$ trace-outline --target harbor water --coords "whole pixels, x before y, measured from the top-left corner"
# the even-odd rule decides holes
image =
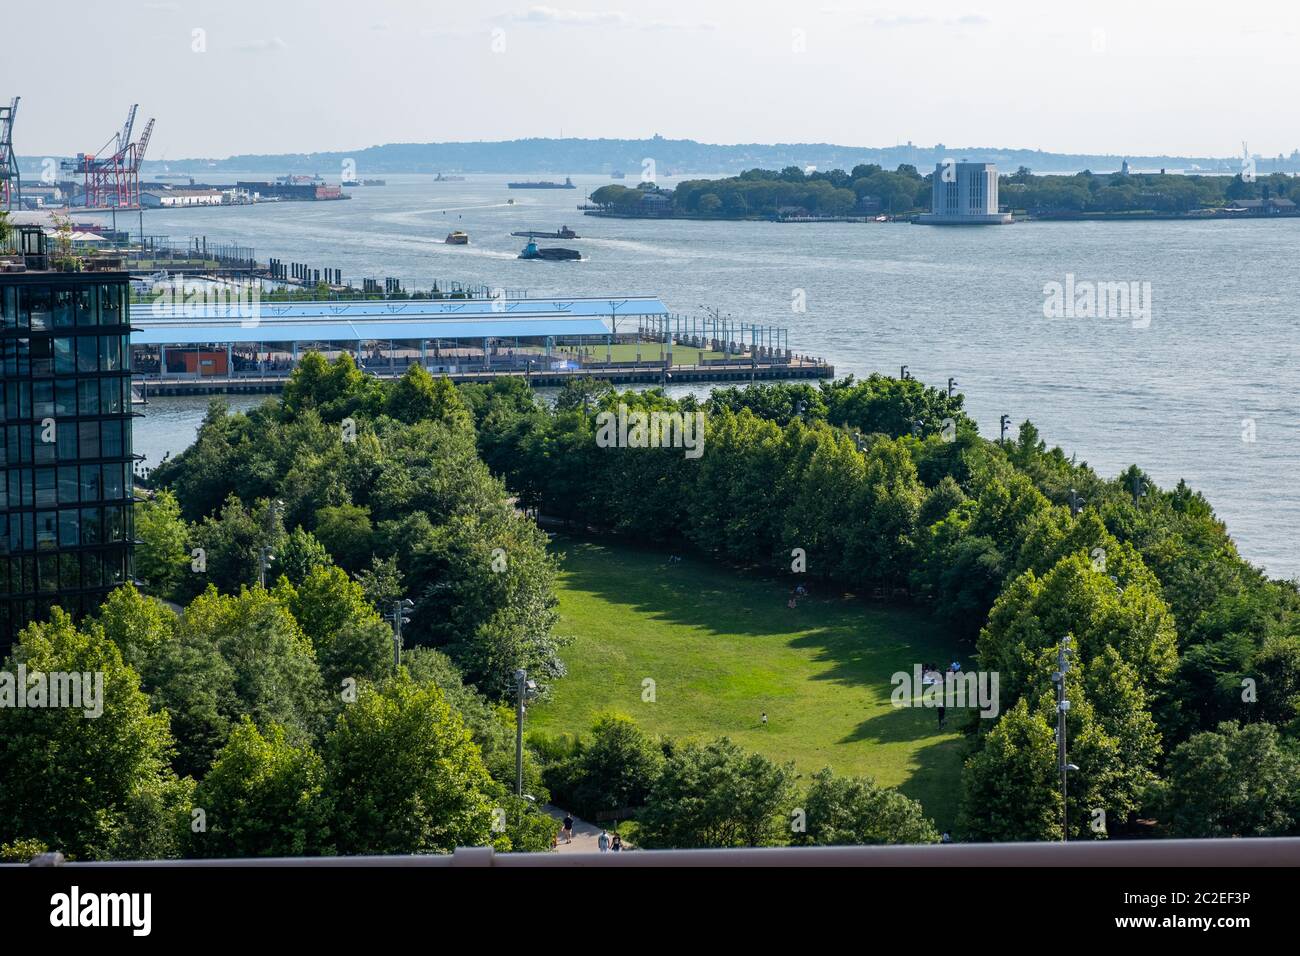
[[[574,207],[609,178],[575,175],[576,190],[506,190],[506,180],[564,178],[564,174],[467,175],[464,182],[435,183],[432,176],[358,172],[385,178],[388,185],[348,188],[352,200],[150,211],[144,215],[145,232],[181,239],[191,235],[252,245],[260,262],[272,257],[342,270],[345,280],[398,276],[409,289],[453,280],[545,295],[658,294],[676,313],[718,308],[740,321],[787,326],[793,351],[825,357],[840,374],[896,373],[905,364],[913,376],[940,387],[954,376],[984,434],[996,437],[1000,415],[1033,420],[1046,440],[1109,476],[1136,462],[1163,487],[1184,479],[1207,496],[1248,558],[1280,578],[1300,575],[1300,561],[1292,544],[1300,534],[1300,274],[1294,267],[1300,219],[1231,221],[1057,222],[966,229],[870,223],[697,222],[586,217]],[[1131,282],[1150,291],[1150,316],[1048,318],[1046,285]],[[152,401],[136,429],[136,447],[149,465],[188,446],[208,404],[205,397]],[[558,229],[567,223],[581,238],[562,242],[583,252],[581,263],[517,260],[524,242],[511,231]],[[443,243],[453,229],[469,233],[468,246]],[[247,174],[210,173],[208,181],[231,182]],[[245,408],[261,399],[239,398],[231,404]]]

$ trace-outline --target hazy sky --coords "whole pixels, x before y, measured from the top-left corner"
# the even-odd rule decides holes
[[[923,145],[1037,147],[1053,151],[1237,155],[1246,139],[1252,151],[1272,156],[1300,146],[1296,104],[1300,4],[1285,1],[1242,4],[1132,0],[1062,4],[1044,0],[901,0],[895,3],[752,0],[551,0],[544,4],[505,0],[317,0],[73,0],[56,5],[6,0],[0,27],[0,98],[22,95],[14,146],[25,157],[97,150],[121,123],[131,102],[158,119],[150,159],[341,149],[384,143],[553,136],[690,138],[716,143],[818,141],[874,147],[910,141]]]

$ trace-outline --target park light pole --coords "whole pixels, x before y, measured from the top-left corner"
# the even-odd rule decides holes
[[[400,667],[401,651],[403,645],[402,634],[402,626],[410,621],[409,612],[414,608],[415,604],[410,598],[393,599],[391,611],[385,616],[392,622],[394,631],[393,641],[394,645],[394,671]]]
[[[1056,686],[1057,696],[1057,740],[1062,802],[1062,843],[1068,842],[1068,773],[1079,769],[1075,765],[1068,763],[1066,717],[1070,708],[1070,703],[1066,696],[1066,675],[1070,667],[1069,658],[1075,653],[1071,648],[1072,639],[1068,635],[1062,638],[1057,657],[1057,670],[1053,672],[1052,679]]]
[[[537,687],[535,682],[527,678],[527,671],[521,667],[514,672],[517,699],[516,720],[516,796],[523,797],[523,726],[527,699],[536,695]]]
[[[1000,418],[1000,443],[1005,444],[1007,432],[1008,432],[1011,420],[1009,414],[1003,414]]]
[[[1072,517],[1077,517],[1087,500],[1078,495],[1076,489],[1072,488],[1069,491],[1068,501]]]
[[[947,392],[949,399],[954,396],[955,389],[959,383],[958,382],[955,377],[949,377],[947,381]]]
[[[259,581],[260,585],[264,590],[266,587],[267,574],[270,565],[275,559],[272,548],[268,545],[262,545],[259,550]]]
[[[1148,494],[1148,486],[1141,473],[1137,471],[1135,466],[1130,482],[1130,489],[1135,507],[1140,504],[1140,499]]]
[[[273,499],[269,502],[267,516],[267,536],[268,543],[259,548],[259,582],[262,587],[266,587],[267,572],[275,557],[273,550],[269,542],[274,540],[278,513],[285,505],[284,501],[280,499]]]

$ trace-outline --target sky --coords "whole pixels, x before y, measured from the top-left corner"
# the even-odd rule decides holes
[[[1300,147],[1295,104],[1300,4],[1089,0],[1087,4],[1018,0],[899,0],[893,4],[839,0],[605,0],[516,0],[64,0],[53,17],[47,4],[7,2],[0,28],[0,100],[21,95],[14,147],[22,157],[98,151],[139,101],[140,121],[157,116],[149,159],[356,149],[379,143],[509,139],[538,136],[689,138],[712,143],[829,142],[849,146],[930,145],[1040,148],[1056,152],[1231,156],[1243,148],[1268,157]]]

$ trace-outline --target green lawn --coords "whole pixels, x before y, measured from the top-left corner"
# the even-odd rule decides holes
[[[664,353],[665,345],[647,342],[639,345],[632,343],[617,343],[610,346],[610,356],[614,362],[631,362],[637,360],[638,350],[642,361],[660,361]],[[673,365],[692,365],[699,364],[701,357],[711,359],[722,359],[724,353],[678,344],[674,344],[672,351]],[[589,353],[595,361],[604,361],[607,353],[605,344],[594,344],[589,347]],[[574,348],[565,346],[555,348],[556,352],[575,352]]]
[[[923,662],[946,663],[957,650],[922,614],[880,607],[838,595],[815,595],[789,610],[787,587],[779,582],[742,575],[691,557],[670,565],[664,553],[558,536],[554,546],[566,555],[558,591],[561,620],[558,631],[575,639],[563,652],[570,674],[555,684],[550,699],[529,709],[529,730],[585,733],[594,715],[607,709],[631,715],[647,730],[677,738],[725,736],[778,760],[792,760],[805,776],[828,764],[838,773],[866,774],[921,801],[942,830],[954,826],[962,747],[951,718],[946,732],[939,733],[934,710],[891,707],[891,674]],[[655,680],[655,702],[642,701],[643,679]],[[768,713],[768,727],[759,724],[762,711]]]

